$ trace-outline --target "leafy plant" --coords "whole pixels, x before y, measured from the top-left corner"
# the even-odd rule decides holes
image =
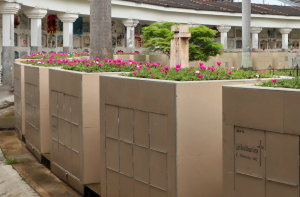
[[[20,163],[18,160],[19,159],[13,158],[8,158],[5,160],[5,164],[10,165]]]
[[[200,63],[200,66],[196,68],[193,67],[189,68],[181,68],[181,65],[177,65],[176,68],[171,68],[168,66],[163,66],[157,63],[152,63],[151,65],[148,61],[146,66],[141,65],[137,66],[137,68],[134,72],[126,73],[121,74],[124,76],[136,77],[158,79],[166,80],[183,81],[190,81],[213,80],[220,80],[243,79],[252,79],[269,78],[273,76],[262,71],[253,71],[237,70],[233,67],[230,69],[224,69],[219,67],[217,68],[208,67],[203,66],[203,63]]]
[[[300,89],[300,78],[298,77],[294,78],[280,79],[274,79],[262,82],[263,83],[256,85],[259,86],[267,87],[282,88],[287,88]]]
[[[208,61],[211,56],[215,56],[221,54],[222,44],[214,41],[214,38],[217,33],[217,31],[209,29],[208,27],[201,25],[189,28],[191,35],[189,47],[189,57],[190,61],[197,60]],[[153,52],[159,51],[170,56],[171,45],[171,41],[174,37],[174,32],[171,32],[172,25],[179,25],[178,23],[166,22],[161,23],[156,23],[142,29],[143,34],[142,37],[146,47],[148,48],[148,51],[155,51]]]

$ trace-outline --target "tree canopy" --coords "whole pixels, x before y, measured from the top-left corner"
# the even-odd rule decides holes
[[[215,42],[214,37],[218,32],[207,27],[203,25],[200,25],[195,27],[190,27],[189,30],[191,34],[191,37],[189,41],[189,57],[190,61],[199,60],[204,61],[208,61],[211,56],[215,56],[221,53],[223,46],[221,43]],[[146,47],[147,47],[148,51],[159,51],[170,56],[171,44],[171,39],[175,38],[174,37],[174,33],[170,31],[172,25],[181,25],[177,23],[167,22],[161,23],[156,23],[142,29],[143,34],[142,37]]]

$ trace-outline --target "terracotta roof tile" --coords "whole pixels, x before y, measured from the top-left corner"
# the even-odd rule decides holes
[[[238,2],[226,2],[220,1],[218,2],[210,0],[123,0],[126,1],[135,2],[161,6],[168,7],[199,10],[210,11],[217,11],[224,12],[241,13],[242,11],[242,3]],[[300,6],[283,6],[264,4],[252,4],[252,13],[255,14],[281,15],[286,16],[300,16]]]

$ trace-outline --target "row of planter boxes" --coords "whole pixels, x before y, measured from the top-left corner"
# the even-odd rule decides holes
[[[115,76],[119,73],[104,73],[92,74],[63,70],[56,68],[36,67],[15,63],[16,109],[16,127],[20,134],[25,134],[26,145],[40,161],[41,154],[50,153],[51,171],[82,194],[86,184],[101,182],[101,196],[133,196],[134,193],[144,197],[156,197],[165,196],[169,197],[204,196],[222,196],[222,85],[252,84],[259,83],[256,79],[246,80],[180,82]]]

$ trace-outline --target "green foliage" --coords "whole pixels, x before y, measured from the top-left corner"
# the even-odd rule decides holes
[[[13,158],[8,158],[5,160],[5,164],[10,165],[20,163],[18,160],[19,159]]]
[[[175,38],[174,37],[174,33],[171,30],[172,25],[178,25],[180,24],[169,22],[164,22],[162,23],[155,23],[149,26],[142,29],[142,38],[145,43],[145,45],[148,49],[150,51],[154,51],[154,52],[158,51],[168,55],[169,57],[170,53],[170,49],[171,51],[170,45],[171,39]]]
[[[190,61],[199,60],[208,61],[211,56],[215,56],[221,54],[222,44],[214,41],[214,38],[217,33],[217,31],[209,29],[208,27],[202,25],[198,25],[200,26],[190,28],[190,32],[192,36],[190,39],[189,49],[190,49],[189,57]],[[142,29],[143,34],[142,37],[146,47],[148,48],[148,51],[153,51],[155,52],[160,51],[165,54],[170,55],[171,45],[171,41],[174,37],[174,33],[170,31],[172,25],[180,25],[177,23],[165,22],[163,23],[156,23]]]
[[[259,86],[267,87],[282,88],[287,88],[300,89],[300,78],[298,77],[294,78],[284,79],[274,79],[262,82],[263,83],[256,85]]]
[[[218,32],[215,30],[210,29],[207,27],[203,25],[199,25],[199,26],[190,28],[190,32],[192,36],[190,39],[190,43],[189,47],[190,51],[189,53],[190,57],[190,61],[200,60],[205,62],[209,60],[211,56],[215,56],[222,53],[221,51],[223,47],[224,46],[220,43],[214,41],[214,37]]]
[[[169,68],[158,65],[156,66],[152,64],[148,66],[143,66],[137,70],[128,74],[124,73],[123,76],[137,77],[144,78],[160,79],[164,80],[185,81],[190,81],[213,80],[221,80],[244,79],[253,79],[268,78],[272,77],[272,75],[264,73],[257,71],[250,71],[231,69],[224,69],[219,67],[217,68],[208,68],[204,67],[200,68],[180,68],[180,65],[177,65],[178,68]]]
[[[40,53],[39,51],[39,53],[26,56],[25,56],[20,59],[46,59],[55,58],[53,59],[62,58],[70,58],[70,53]],[[73,57],[78,57],[89,56],[89,53],[84,52],[78,53],[80,52],[74,52],[73,55]]]

